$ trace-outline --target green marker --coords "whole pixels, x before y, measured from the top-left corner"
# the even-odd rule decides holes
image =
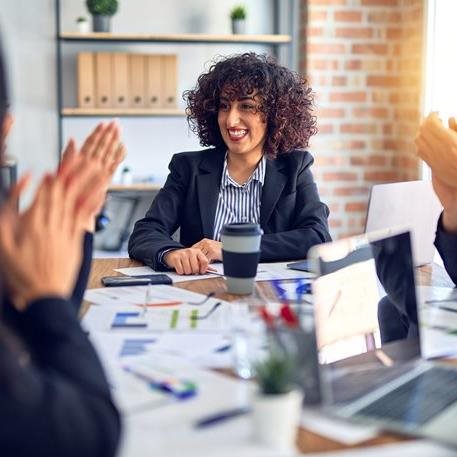
[[[176,329],[178,321],[179,314],[179,310],[173,310],[172,312],[170,325],[170,329]]]
[[[193,310],[191,311],[190,320],[190,326],[193,330],[194,329],[197,327],[198,317],[198,310]]]

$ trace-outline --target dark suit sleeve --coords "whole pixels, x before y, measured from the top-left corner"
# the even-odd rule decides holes
[[[30,362],[20,357],[4,344],[0,344],[0,415],[2,426],[0,430],[0,442],[2,446],[2,455],[27,456],[32,455],[55,456],[114,456],[120,434],[120,418],[112,402],[108,384],[97,356],[87,337],[82,330],[70,305],[63,299],[53,297],[35,301],[21,316],[30,334],[29,343]]]
[[[296,205],[289,230],[276,233],[263,234],[261,245],[261,261],[268,261],[291,260],[306,258],[309,249],[313,246],[322,242],[331,241],[331,237],[329,233],[327,220],[329,212],[327,206],[321,202],[318,194],[317,187],[315,183],[310,168],[314,158],[309,154],[304,155],[298,170],[296,185]],[[277,211],[281,211],[281,207],[277,207]]]
[[[442,225],[442,214],[438,221],[437,231],[436,232],[435,245],[440,255],[443,260],[444,264],[446,270],[453,282],[457,285],[457,235],[455,234],[447,233],[444,229]]]
[[[186,197],[189,179],[189,169],[182,157],[174,155],[169,166],[170,172],[165,184],[153,201],[144,218],[136,222],[128,244],[128,251],[131,258],[140,261],[158,271],[166,269],[157,259],[160,252],[166,249],[177,249],[185,247],[170,237],[180,225],[180,216]]]
[[[93,248],[93,234],[87,231],[84,236],[83,242],[82,259],[81,265],[79,273],[72,295],[72,303],[76,306],[77,312],[81,304],[88,281],[89,276],[91,267],[92,254]]]

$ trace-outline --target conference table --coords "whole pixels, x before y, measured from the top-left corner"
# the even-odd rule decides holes
[[[300,426],[297,436],[297,446],[300,452],[305,453],[367,447],[375,445],[399,442],[411,439],[401,435],[390,433],[381,433],[376,437],[353,446],[349,446],[322,436]],[[92,265],[88,288],[102,288],[101,277],[120,275],[113,269],[142,266],[142,264],[127,258],[108,258],[106,259],[94,259]],[[211,292],[215,293],[215,297],[228,301],[236,301],[240,297],[226,292],[225,281],[221,276],[209,279],[178,282],[174,286],[205,295]],[[443,268],[439,265],[434,264],[418,268],[416,272],[416,282],[420,285],[431,285],[439,287],[455,287]],[[258,282],[258,286],[265,297],[276,297],[268,282]],[[396,351],[403,351],[402,343],[393,343],[391,350]],[[90,304],[85,301],[81,310],[81,316],[86,312]],[[228,372],[226,376],[232,376]]]

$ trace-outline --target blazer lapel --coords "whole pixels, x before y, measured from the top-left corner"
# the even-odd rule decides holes
[[[281,171],[284,165],[278,159],[272,160],[267,159],[266,164],[265,178],[262,193],[260,213],[260,223],[261,227],[265,227],[285,186],[288,177]]]
[[[221,149],[217,149],[208,152],[200,163],[199,168],[200,173],[197,177],[198,198],[203,231],[204,238],[212,238],[213,234],[214,221],[219,193],[221,177],[225,155],[225,151]]]

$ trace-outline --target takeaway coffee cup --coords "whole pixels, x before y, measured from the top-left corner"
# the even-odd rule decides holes
[[[249,294],[253,292],[254,285],[254,281],[260,256],[260,243],[263,232],[258,224],[252,223],[235,223],[224,225],[221,231],[222,251],[224,274],[226,276],[228,293],[237,294]]]

